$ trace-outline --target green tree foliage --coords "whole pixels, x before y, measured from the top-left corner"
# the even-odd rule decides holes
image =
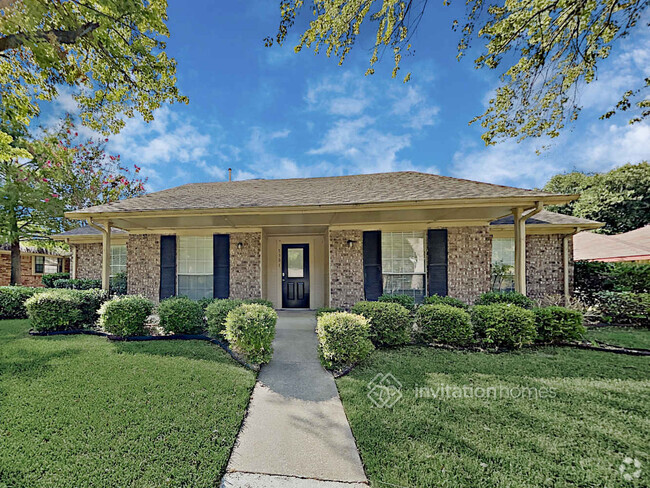
[[[3,0],[0,4],[0,92],[2,120],[10,120],[25,126],[39,113],[38,101],[55,99],[61,86],[71,87],[81,112],[80,116],[84,124],[105,133],[118,131],[124,124],[124,116],[131,117],[138,113],[147,121],[153,120],[153,111],[164,103],[179,101],[187,102],[186,98],[180,95],[175,85],[176,61],[165,54],[166,45],[162,38],[170,36],[167,27],[166,0],[51,0]]]
[[[637,164],[627,164],[606,173],[599,173],[591,174],[576,172],[554,175],[544,187],[546,191],[562,193],[581,193],[580,199],[565,205],[549,207],[551,210],[565,214],[604,222],[605,226],[599,231],[608,234],[615,234],[630,231],[650,224],[650,163],[644,162]]]
[[[577,98],[577,88],[594,80],[598,63],[609,56],[613,43],[636,27],[643,12],[650,4],[649,0],[632,0],[624,2],[617,0],[501,0],[489,3],[484,0],[466,0],[467,14],[464,22],[455,21],[453,27],[463,32],[458,46],[460,59],[467,51],[475,37],[482,41],[481,52],[475,60],[476,68],[500,69],[501,83],[484,113],[471,121],[479,121],[485,130],[482,137],[487,144],[493,144],[502,139],[546,136],[555,137],[566,123],[578,118],[580,107]],[[295,50],[313,47],[316,53],[325,48],[327,56],[336,56],[342,64],[356,42],[363,24],[373,23],[376,34],[367,74],[373,74],[375,65],[385,51],[392,51],[394,65],[392,76],[397,77],[403,55],[412,53],[411,39],[429,2],[407,0],[280,0],[281,19],[277,35],[266,38],[266,45],[284,42],[300,11],[306,8],[315,16],[301,36]],[[608,118],[618,111],[633,110],[630,123],[637,122],[650,115],[650,100],[644,98],[650,85],[650,76],[627,89],[616,106],[601,117]],[[410,73],[403,80],[409,81]]]
[[[38,138],[21,140],[26,152],[29,157],[0,161],[0,240],[11,244],[12,260],[11,284],[20,283],[20,241],[42,239],[53,233],[64,231],[79,224],[63,219],[63,213],[68,210],[111,202],[126,197],[138,195],[144,193],[144,180],[138,177],[139,167],[134,165],[133,171],[122,165],[119,156],[106,154],[104,148],[108,139],[80,141],[70,120],[66,119],[54,130],[47,130]]]

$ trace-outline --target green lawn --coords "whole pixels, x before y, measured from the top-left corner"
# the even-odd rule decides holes
[[[637,348],[650,349],[650,329],[644,328],[608,327],[597,327],[593,328],[589,328],[586,335],[586,339],[599,341],[604,343],[626,347]]]
[[[254,373],[241,367],[216,346],[200,341],[175,341],[112,343],[101,337],[86,336],[31,337],[26,334],[30,323],[24,320],[0,321],[0,487],[171,486],[217,486],[228,459],[255,381]]]
[[[545,486],[648,486],[650,478],[650,409],[650,359],[569,348],[547,348],[502,354],[468,353],[408,347],[375,352],[368,362],[337,381],[343,403],[373,487],[522,487]],[[459,390],[454,390],[444,399],[416,398],[415,387],[430,387],[433,394],[440,385],[486,387],[544,387],[554,392],[554,398],[454,398]],[[401,383],[403,397],[391,408],[374,408],[367,396],[367,384],[379,373],[390,373]],[[625,481],[618,469],[626,455],[638,459],[644,466],[642,478],[631,482]]]

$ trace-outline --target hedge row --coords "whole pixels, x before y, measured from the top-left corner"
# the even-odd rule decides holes
[[[15,287],[6,287],[10,290],[0,290],[0,303],[5,313],[11,313],[10,318],[30,317],[34,330],[43,331],[76,330],[91,327],[97,324],[108,333],[121,336],[137,336],[151,334],[146,327],[148,318],[156,308],[154,303],[147,298],[139,296],[116,296],[109,300],[109,294],[101,290],[46,289]],[[271,356],[277,315],[266,300],[213,300],[207,305],[205,314],[201,303],[185,297],[173,297],[160,302],[157,308],[160,329],[167,334],[200,334],[206,329],[204,317],[207,313],[210,334],[225,337],[232,348],[252,363],[267,362]]]
[[[419,342],[447,344],[457,346],[484,345],[505,348],[518,348],[536,341],[542,343],[554,343],[581,339],[584,333],[583,318],[580,312],[561,307],[532,308],[532,303],[522,299],[519,294],[505,294],[503,298],[491,293],[481,297],[480,304],[470,307],[458,300],[445,297],[436,297],[416,309],[414,323],[409,310],[397,303],[388,300],[373,302],[359,302],[351,309],[351,313],[323,310],[318,316],[317,328],[321,360],[327,368],[341,369],[352,365],[366,357],[374,347],[397,346],[409,342],[412,338]]]
[[[650,292],[650,264],[644,263],[614,262],[600,262],[576,261],[574,271],[574,281],[576,294],[590,305],[592,304],[596,294],[603,292],[619,292],[646,293]]]

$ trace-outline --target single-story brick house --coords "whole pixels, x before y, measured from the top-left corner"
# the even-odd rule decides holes
[[[347,307],[362,299],[375,299],[382,293],[407,293],[419,299],[428,294],[451,295],[470,302],[492,287],[492,263],[496,260],[511,263],[511,284],[518,290],[533,296],[569,293],[572,273],[571,237],[577,230],[599,228],[599,223],[543,211],[544,205],[565,203],[579,197],[496,185],[416,172],[387,173],[316,178],[243,181],[189,184],[121,201],[66,213],[67,218],[85,220],[90,225],[54,237],[68,242],[73,248],[73,274],[78,277],[101,277],[106,287],[112,273],[127,270],[129,294],[142,294],[156,300],[171,296],[252,298],[261,297],[271,300],[277,308],[316,308],[324,305]]]
[[[45,274],[70,271],[70,258],[67,252],[59,250],[52,250],[35,246],[21,244],[21,284],[25,286],[38,287],[43,286],[41,277]],[[0,286],[6,286],[10,284],[11,280],[11,248],[9,244],[0,244]]]

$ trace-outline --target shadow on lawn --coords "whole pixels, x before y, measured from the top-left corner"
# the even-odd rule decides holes
[[[0,376],[13,376],[36,377],[41,376],[53,369],[52,362],[59,359],[68,359],[79,354],[81,350],[77,348],[71,348],[49,353],[38,353],[33,351],[23,350],[14,350],[12,356],[3,356],[0,360]]]
[[[142,354],[161,356],[178,357],[194,360],[201,360],[228,365],[235,365],[237,364],[230,356],[217,346],[201,340],[170,340],[168,341],[148,341],[126,342],[116,342],[112,343],[113,348],[119,353],[135,355]]]

